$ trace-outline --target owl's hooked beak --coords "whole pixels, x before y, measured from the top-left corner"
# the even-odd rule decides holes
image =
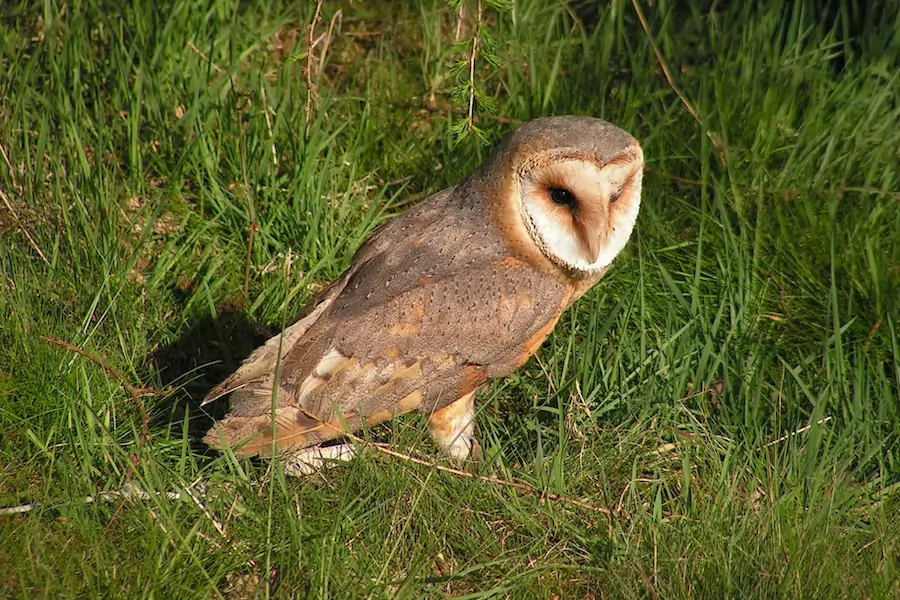
[[[605,201],[600,196],[596,196],[593,200],[583,203],[574,215],[573,223],[574,229],[581,246],[581,250],[587,263],[592,264],[596,262],[600,256],[606,241],[605,226],[608,216],[607,211],[601,208]]]
[[[593,264],[598,260],[601,249],[601,241],[598,236],[590,234],[591,228],[585,223],[579,223],[578,229],[578,233],[587,255],[589,263]]]

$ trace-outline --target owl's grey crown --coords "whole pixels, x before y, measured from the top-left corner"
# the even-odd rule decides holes
[[[601,165],[617,159],[624,152],[637,145],[637,141],[628,133],[616,125],[595,117],[579,116],[555,116],[535,119],[526,123],[514,132],[498,150],[501,155],[526,153],[533,154],[565,149],[571,149],[592,157]]]

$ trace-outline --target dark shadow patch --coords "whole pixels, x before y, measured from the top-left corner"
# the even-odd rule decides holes
[[[170,427],[172,437],[179,437],[188,414],[188,433],[192,447],[199,452],[205,452],[209,449],[201,440],[215,420],[221,419],[228,411],[229,399],[225,396],[205,406],[200,406],[207,393],[235,371],[249,354],[271,337],[279,333],[279,327],[255,323],[249,320],[246,314],[232,305],[219,305],[216,317],[207,315],[191,322],[175,342],[160,348],[148,358],[148,367],[154,371],[153,382],[160,389],[173,388],[169,395],[155,404],[152,416],[151,429],[157,430]]]

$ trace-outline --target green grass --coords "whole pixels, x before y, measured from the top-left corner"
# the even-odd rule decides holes
[[[399,4],[326,2],[315,36],[334,26],[327,52],[319,42],[310,76],[316,91],[307,125],[306,29],[314,4],[177,0],[126,6],[105,0],[17,2],[0,6],[0,147],[0,161],[0,398],[0,506],[36,501],[46,506],[27,515],[0,517],[0,597],[171,597],[564,598],[900,598],[900,70],[900,19],[895,3],[861,16],[851,3],[722,3],[640,3],[675,83],[699,114],[695,121],[668,83],[630,2],[580,3],[576,24],[562,1],[518,0],[513,13],[487,23],[505,67],[478,70],[478,82],[497,105],[479,124],[495,142],[518,122],[546,114],[592,114],[619,124],[641,140],[647,161],[642,210],[633,240],[607,277],[566,315],[534,360],[481,394],[477,424],[490,474],[614,511],[610,516],[368,451],[352,463],[305,481],[286,479],[279,468],[211,453],[198,439],[225,403],[201,409],[198,400],[258,343],[299,312],[316,288],[337,277],[372,227],[472,170],[488,153],[472,138],[455,145],[450,131],[465,107],[452,103],[455,16],[438,0]],[[183,488],[202,478],[210,490],[199,498],[82,504],[77,499],[135,481],[150,492]],[[412,456],[434,456],[421,416],[410,415],[366,434]],[[88,360],[40,338],[57,337],[105,360],[131,383],[170,391],[146,399],[152,439],[142,443],[140,414],[120,381]]]

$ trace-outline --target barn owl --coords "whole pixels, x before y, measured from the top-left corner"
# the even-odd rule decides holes
[[[474,437],[474,395],[490,379],[507,376],[523,365],[551,333],[562,312],[600,280],[630,238],[639,210],[644,158],[638,142],[622,129],[597,118],[568,116],[536,119],[523,125],[498,147],[481,168],[382,225],[359,249],[347,270],[309,308],[306,315],[253,352],[233,375],[210,391],[203,404],[231,394],[231,412],[213,426],[204,439],[214,449],[230,446],[237,455],[282,456],[287,472],[298,476],[320,468],[326,459],[349,459],[355,452],[349,443],[322,447],[322,443],[416,409],[426,414],[433,439],[452,461],[465,462],[478,447]],[[277,389],[272,413],[276,366],[280,358]]]

